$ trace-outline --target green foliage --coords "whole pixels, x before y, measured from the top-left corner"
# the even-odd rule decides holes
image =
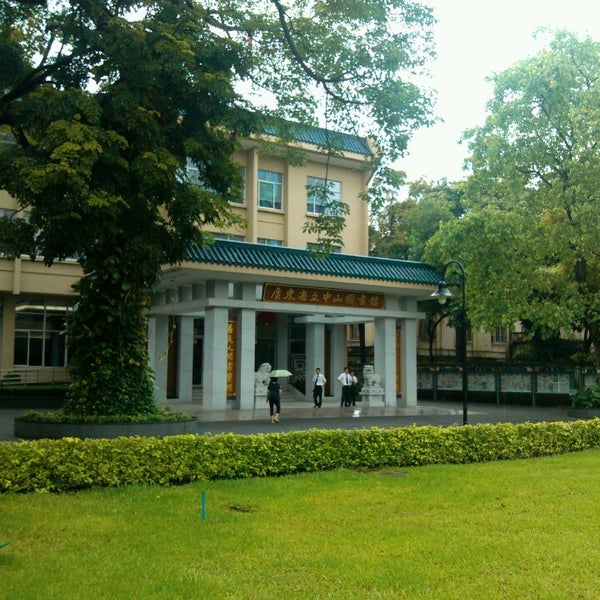
[[[141,484],[173,485],[202,480],[260,477],[343,468],[373,468],[450,463],[462,463],[525,458],[576,451],[600,446],[600,418],[588,421],[524,424],[502,424],[440,428],[431,426],[389,429],[321,430],[248,436],[230,434],[211,436],[184,435],[159,438],[131,437],[112,440],[67,438],[16,443],[0,442],[0,492],[50,491],[55,492],[98,486],[115,486]]]
[[[546,340],[535,338],[521,342],[513,342],[511,345],[511,359],[526,364],[579,364],[590,361],[590,354],[586,351],[583,343],[577,340],[568,340],[559,338],[556,336]]]
[[[36,248],[33,241],[35,232],[31,224],[20,218],[10,218],[3,215],[0,219],[0,252],[4,254],[7,258],[14,258],[19,256],[23,253],[35,258]]]
[[[463,183],[449,183],[443,180],[435,184],[422,181],[410,183],[408,199],[403,202],[393,201],[381,204],[371,216],[370,225],[370,255],[413,260],[422,260],[427,242],[439,229],[442,224],[461,216],[464,211],[462,202]]]
[[[98,280],[97,271],[86,275],[76,284],[81,297],[76,310],[69,314],[67,324],[70,351],[73,355],[69,365],[72,378],[66,408],[67,412],[80,415],[150,414],[156,411],[153,395],[153,377],[148,367],[146,310],[149,303],[147,287],[148,276],[141,276],[139,281],[135,281],[136,268],[131,261],[137,258],[140,262],[144,260],[140,255],[118,257],[121,251],[117,250],[102,260],[108,265],[100,270],[104,273],[102,284]]]
[[[382,205],[378,210],[371,214],[369,226],[369,255],[399,259],[408,259],[409,247],[404,218],[412,203],[410,202],[389,202]]]
[[[4,0],[0,17],[0,132],[10,132],[12,144],[3,144],[0,154],[0,189],[5,189],[31,214],[29,223],[0,221],[0,240],[10,257],[26,252],[43,256],[45,263],[76,256],[85,274],[77,289],[81,299],[68,321],[72,376],[69,411],[84,415],[153,412],[152,385],[145,348],[144,314],[163,265],[181,262],[189,245],[205,243],[204,226],[223,228],[239,223],[228,202],[242,190],[240,171],[231,158],[243,137],[260,136],[286,118],[310,127],[317,124],[315,115],[326,114],[327,126],[370,137],[378,148],[371,165],[376,172],[373,189],[390,183],[388,164],[402,154],[412,131],[430,121],[430,94],[416,86],[407,74],[418,74],[432,55],[431,27],[434,21],[431,9],[411,0],[386,0],[326,3],[301,0],[285,5],[278,0],[260,4],[251,0],[176,2],[169,0],[59,0],[51,3]],[[345,213],[343,204],[333,215],[310,224],[325,249],[340,243]],[[198,180],[191,186],[186,169],[187,158],[197,167]],[[281,132],[282,148],[291,139]]]
[[[456,257],[466,266],[468,285],[468,316],[473,327],[489,330],[499,325],[510,326],[519,321],[528,321],[543,339],[551,338],[560,330],[586,332],[586,337],[596,348],[600,342],[600,314],[598,310],[598,295],[600,291],[600,261],[597,249],[600,197],[597,184],[600,173],[600,151],[597,141],[600,131],[600,107],[597,81],[600,74],[600,44],[588,38],[582,40],[565,31],[555,33],[544,50],[493,77],[495,87],[484,125],[466,133],[471,153],[470,161],[473,173],[465,185],[466,212],[463,217],[444,223],[429,243],[425,259],[432,264],[442,264]]]
[[[78,414],[69,413],[64,409],[53,411],[28,411],[18,418],[25,421],[52,423],[151,423],[177,421],[191,418],[184,413],[172,412],[169,407],[156,407],[154,411],[150,413],[131,414],[97,415],[82,416]]]
[[[572,407],[577,408],[591,409],[600,408],[600,385],[591,385],[580,389],[571,390],[570,395]]]
[[[58,396],[65,394],[68,388],[68,384],[9,384],[0,384],[0,399],[4,396],[19,396],[23,397],[30,396],[49,395],[54,394]]]

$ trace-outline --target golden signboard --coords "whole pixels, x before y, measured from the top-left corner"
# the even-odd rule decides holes
[[[290,303],[347,307],[373,309],[385,309],[385,299],[384,294],[356,292],[332,289],[272,284],[264,284],[262,301]]]

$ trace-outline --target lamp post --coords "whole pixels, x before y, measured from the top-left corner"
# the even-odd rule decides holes
[[[467,360],[467,324],[466,301],[466,275],[464,267],[461,262],[454,260],[450,260],[444,267],[442,273],[443,279],[439,282],[436,290],[431,294],[431,298],[435,298],[442,304],[455,296],[448,287],[445,278],[446,271],[450,266],[455,265],[458,269],[460,273],[460,285],[462,296],[462,302],[460,320],[460,347],[462,370],[463,411],[463,425],[466,425],[468,420],[468,383]]]

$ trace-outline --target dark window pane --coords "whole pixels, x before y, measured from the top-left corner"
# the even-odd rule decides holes
[[[15,332],[14,345],[14,365],[28,365],[28,336],[27,332],[20,332]]]

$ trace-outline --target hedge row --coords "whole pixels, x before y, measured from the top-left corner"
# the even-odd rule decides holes
[[[600,418],[587,421],[440,427],[431,426],[388,429],[320,430],[259,435],[184,435],[161,438],[125,437],[110,440],[69,438],[18,442],[0,442],[0,492],[64,491],[99,486],[118,486],[138,484],[172,485],[201,480],[241,478],[280,475],[340,468],[366,468],[399,467],[440,463],[463,463],[535,457],[583,450],[600,446]]]
[[[0,398],[11,397],[27,398],[32,397],[46,397],[50,396],[64,399],[68,390],[68,384],[31,384],[9,385],[0,385]]]

